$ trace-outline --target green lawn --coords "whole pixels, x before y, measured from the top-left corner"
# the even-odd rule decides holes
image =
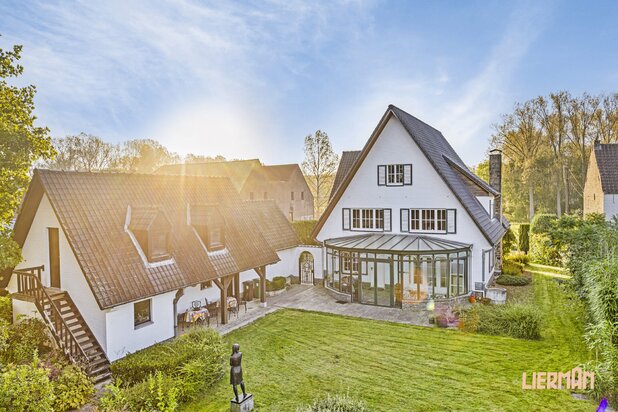
[[[531,299],[547,312],[542,341],[530,341],[462,333],[458,331],[411,326],[291,310],[281,310],[231,334],[224,339],[229,343],[239,342],[244,355],[244,373],[248,391],[254,394],[257,410],[280,411],[293,411],[299,403],[307,403],[321,394],[346,392],[364,399],[376,411],[447,410],[507,410],[511,411],[534,410],[595,410],[592,402],[574,400],[567,391],[526,391],[521,389],[522,371],[566,371],[587,359],[589,355],[580,338],[582,329],[578,306],[564,295],[556,281],[543,275],[534,275],[534,287],[529,289]],[[231,392],[228,374],[201,399],[184,407],[185,411],[228,411]]]

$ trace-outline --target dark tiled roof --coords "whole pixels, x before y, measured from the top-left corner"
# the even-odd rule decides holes
[[[488,240],[494,243],[498,242],[507,230],[508,224],[502,224],[498,219],[492,220],[489,215],[473,194],[469,191],[460,174],[461,170],[469,170],[448,142],[441,132],[395,106],[390,104],[389,108],[400,121],[406,130],[416,143],[459,200]]]
[[[432,165],[461,203],[486,238],[493,244],[498,243],[508,228],[508,221],[503,216],[501,220],[491,218],[470,189],[470,182],[474,182],[475,186],[481,185],[480,179],[471,178],[471,172],[467,172],[467,167],[444,137],[441,132],[393,105],[390,105],[367,143],[361,152],[343,152],[351,153],[345,161],[343,156],[335,181],[336,185],[331,193],[331,199],[326,211],[320,219],[313,232],[313,236],[317,235],[352,177],[359,166],[358,162],[362,160],[371,149],[383,127],[392,114],[398,119]]]
[[[600,175],[603,192],[606,194],[618,194],[618,144],[595,144],[594,153],[599,171]]]
[[[330,198],[332,198],[338,189],[345,179],[349,171],[351,170],[354,163],[357,160],[361,153],[361,151],[344,151],[342,154],[333,185],[331,191]]]
[[[256,223],[270,247],[277,251],[297,246],[301,244],[292,226],[277,205],[275,201],[269,200],[261,200],[259,201],[245,201],[244,204],[247,208],[252,220]]]
[[[296,170],[300,170],[299,164],[284,164],[282,165],[265,165],[261,168],[265,177],[269,180],[274,181],[288,181]]]
[[[237,191],[241,190],[252,171],[256,168],[262,167],[259,159],[251,159],[249,160],[242,160],[218,162],[193,163],[166,165],[159,168],[156,172],[157,174],[180,175],[199,176],[228,177],[232,181]]]
[[[207,280],[276,262],[279,258],[261,233],[261,228],[257,225],[228,178],[102,173],[85,173],[36,170],[24,203],[36,201],[30,193],[46,193],[100,307],[107,308],[202,282]],[[124,227],[129,206],[139,209],[140,226],[152,218],[152,210],[161,211],[171,225],[171,251],[174,262],[162,265],[145,265]],[[226,249],[207,253],[191,227],[187,225],[187,204],[215,204],[223,217]],[[23,239],[30,225],[20,212],[15,227],[16,239]]]

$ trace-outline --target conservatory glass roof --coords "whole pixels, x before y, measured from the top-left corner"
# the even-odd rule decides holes
[[[369,234],[329,239],[325,241],[325,245],[332,248],[381,252],[400,252],[417,253],[422,252],[437,253],[451,251],[459,251],[471,249],[471,245],[459,242],[422,235],[408,235],[386,234]]]

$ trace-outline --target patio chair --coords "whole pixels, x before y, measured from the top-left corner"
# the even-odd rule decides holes
[[[177,313],[177,326],[179,331],[184,330],[185,327],[187,323],[186,320],[186,310],[185,312]]]
[[[207,304],[207,308],[209,313],[209,321],[210,323],[210,319],[214,317],[216,319],[217,325],[218,327],[219,323],[219,307],[218,302],[212,302]]]

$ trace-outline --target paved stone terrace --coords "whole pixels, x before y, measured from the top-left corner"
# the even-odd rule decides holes
[[[282,308],[289,308],[314,311],[354,317],[408,324],[425,326],[429,326],[428,312],[424,310],[404,310],[397,308],[392,308],[364,305],[356,303],[337,303],[335,299],[329,295],[323,287],[306,285],[294,285],[285,292],[276,296],[267,298],[267,307],[262,307],[257,300],[248,303],[246,313],[244,307],[240,308],[238,316],[230,314],[230,322],[226,325],[218,325],[213,321],[210,325],[224,335],[232,331],[245,326],[266,315]],[[189,330],[185,328],[181,332]]]

